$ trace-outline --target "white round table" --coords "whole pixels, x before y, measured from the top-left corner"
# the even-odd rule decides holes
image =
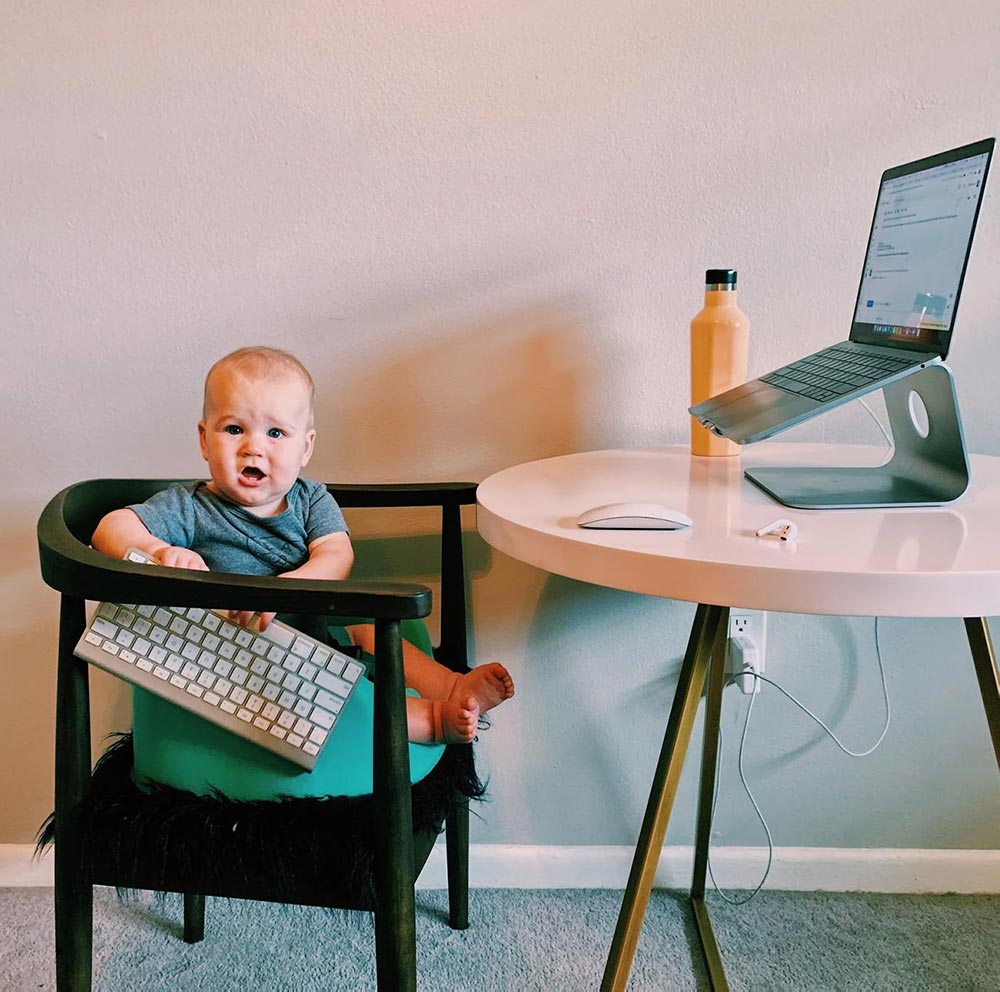
[[[876,509],[796,510],[779,504],[742,477],[744,468],[756,465],[873,466],[884,461],[885,449],[857,446],[770,444],[748,449],[741,457],[692,457],[686,446],[587,452],[526,463],[495,473],[478,486],[477,526],[484,539],[496,549],[546,571],[603,586],[699,604],[682,668],[602,985],[607,990],[625,988],[700,697],[708,683],[692,902],[713,989],[728,988],[704,900],[707,856],[730,607],[833,615],[964,618],[997,760],[1000,764],[1000,682],[985,617],[1000,614],[1000,457],[971,455],[971,487],[958,501],[938,507]],[[689,515],[694,525],[684,530],[589,530],[576,525],[578,515],[595,506],[623,502],[656,502]],[[779,517],[796,522],[799,537],[792,543],[755,533]]]

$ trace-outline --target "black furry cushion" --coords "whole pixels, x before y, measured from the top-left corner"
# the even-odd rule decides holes
[[[373,840],[373,796],[294,798],[264,801],[234,801],[220,794],[199,795],[159,784],[141,792],[131,780],[133,758],[131,734],[123,735],[109,747],[96,765],[82,807],[83,848],[91,864],[79,866],[98,884],[116,885],[120,890],[149,889],[360,909],[374,909]],[[476,774],[471,745],[449,745],[432,772],[412,787],[412,814],[416,851],[429,849],[452,807],[468,799],[482,799],[486,791]],[[54,841],[54,813],[40,829],[39,852]]]

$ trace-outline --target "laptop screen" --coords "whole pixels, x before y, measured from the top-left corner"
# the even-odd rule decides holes
[[[943,356],[947,354],[994,141],[990,139],[888,170],[882,177],[850,338],[855,341],[932,352]]]

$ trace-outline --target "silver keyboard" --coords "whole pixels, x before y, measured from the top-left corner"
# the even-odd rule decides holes
[[[129,604],[101,603],[76,647],[75,656],[148,691],[311,771],[364,669],[357,661],[276,620],[261,632],[229,622],[223,613],[201,608],[172,608]],[[125,560],[148,564],[156,563],[141,551],[130,549]]]

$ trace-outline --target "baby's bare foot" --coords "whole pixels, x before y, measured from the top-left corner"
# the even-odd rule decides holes
[[[480,706],[474,697],[467,694],[464,698],[435,701],[435,735],[438,743],[471,743],[476,733],[480,711]]]
[[[512,678],[506,668],[498,663],[489,663],[475,667],[468,673],[457,676],[450,694],[451,700],[472,696],[477,703],[480,712],[486,712],[514,695],[514,686]]]

